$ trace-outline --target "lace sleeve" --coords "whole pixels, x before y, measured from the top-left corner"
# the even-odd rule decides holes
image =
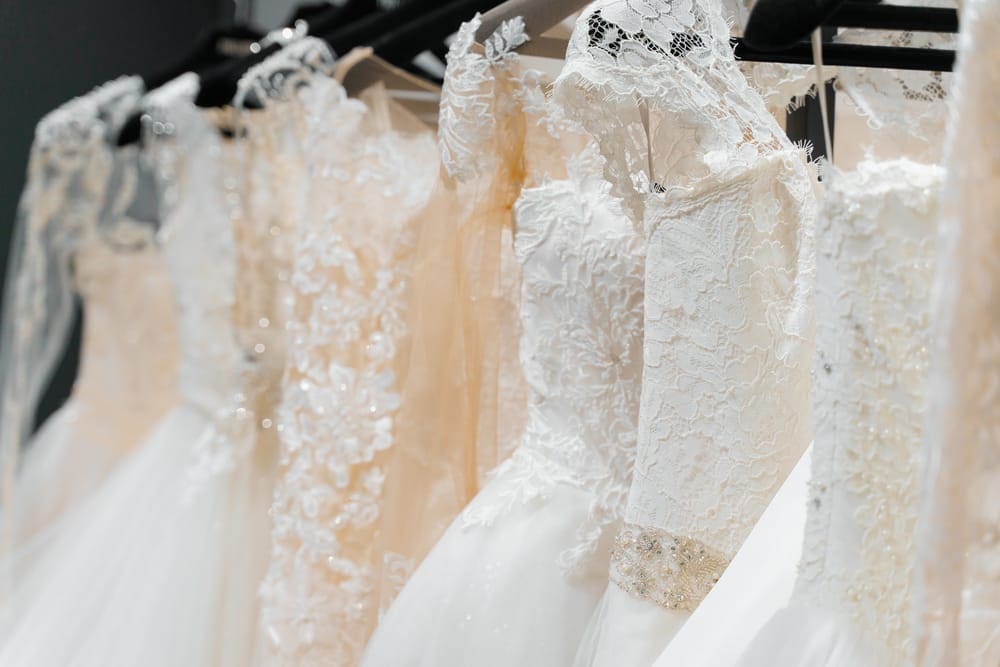
[[[993,0],[965,0],[948,140],[946,199],[947,212],[941,226],[942,254],[935,299],[938,316],[925,443],[927,467],[918,525],[917,602],[918,665],[941,667],[955,665],[986,666],[1000,663],[1000,427],[1000,290],[1000,228],[997,224],[1000,120],[994,101],[1000,85],[1000,49],[996,37],[1000,24],[1000,4]]]
[[[0,490],[2,494],[3,520],[0,555],[13,544],[17,510],[14,506],[14,489],[18,452],[31,432],[39,398],[67,340],[73,317],[74,292],[71,262],[80,235],[95,228],[110,170],[110,154],[106,142],[106,125],[101,120],[118,105],[130,105],[138,97],[140,84],[136,78],[125,78],[106,85],[61,107],[39,122],[29,162],[27,183],[20,201],[6,284],[0,348],[0,375],[3,379],[0,413]]]
[[[641,209],[641,195],[673,185],[689,186],[700,179],[738,165],[747,165],[760,155],[791,147],[788,139],[739,70],[729,43],[729,27],[723,17],[721,0],[601,0],[592,4],[579,18],[568,48],[566,64],[554,88],[567,111],[596,137],[607,160],[605,170],[607,178],[635,211]]]
[[[951,80],[951,73],[868,68],[839,68],[836,81],[837,90],[848,97],[857,111],[874,129],[884,132],[895,126],[905,132],[905,142],[924,146],[929,161],[939,162],[946,115],[942,103],[948,96]],[[837,34],[835,41],[857,44],[868,44],[918,48],[951,49],[955,47],[955,35],[950,34],[856,29],[844,29]],[[956,7],[956,0],[907,0],[902,4],[918,6]],[[907,156],[915,155],[914,146],[907,146]]]
[[[736,65],[720,0],[599,0],[579,18],[555,92],[563,107],[596,137],[606,158],[605,176],[645,226],[647,242],[644,313],[644,370],[638,432],[638,449],[626,515],[627,527],[618,537],[612,557],[612,579],[625,591],[667,609],[692,611],[720,575],[808,443],[812,310],[814,197],[805,164]]]
[[[378,91],[365,102],[350,99],[332,78],[319,77],[299,92],[310,97],[304,148],[305,169],[311,175],[304,214],[295,233],[295,260],[290,277],[288,351],[278,420],[281,450],[280,473],[272,506],[272,553],[262,589],[262,623],[270,640],[266,649],[273,664],[356,664],[378,612],[381,560],[374,547],[380,526],[387,467],[393,452],[400,401],[400,383],[407,338],[405,298],[412,268],[413,222],[433,187],[435,150],[429,130],[414,135],[397,131],[382,113],[389,104]],[[405,568],[402,564],[390,563],[386,567]]]

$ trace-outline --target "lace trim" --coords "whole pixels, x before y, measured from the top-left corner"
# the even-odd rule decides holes
[[[661,529],[627,524],[616,537],[611,556],[611,580],[627,593],[665,608],[692,612],[717,583],[730,562],[724,555],[696,539],[675,535]]]
[[[252,95],[255,100],[266,106],[269,102],[287,100],[295,91],[308,84],[310,79],[317,75],[331,75],[336,64],[336,57],[327,44],[320,39],[308,37],[294,42],[248,70],[240,79],[234,104],[237,108],[244,106],[247,99]]]
[[[447,56],[448,65],[442,92],[439,119],[439,148],[443,163],[449,175],[459,180],[469,180],[478,174],[489,173],[495,163],[495,151],[489,147],[494,138],[499,117],[512,111],[512,105],[502,103],[505,98],[496,94],[497,71],[506,68],[513,60],[513,50],[528,41],[523,19],[519,17],[505,22],[485,42],[483,55],[474,51],[475,35],[481,24],[481,18],[479,14],[461,26]]]

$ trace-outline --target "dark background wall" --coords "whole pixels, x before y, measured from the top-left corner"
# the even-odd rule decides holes
[[[233,0],[0,0],[0,135],[0,276],[6,276],[6,263],[17,203],[24,180],[28,153],[36,123],[47,111],[103,82],[123,74],[156,72],[192,46],[201,31],[219,20],[231,18],[238,9]],[[41,419],[61,404],[69,392],[76,369],[79,328],[38,412]]]

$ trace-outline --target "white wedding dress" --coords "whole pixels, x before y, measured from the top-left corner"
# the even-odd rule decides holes
[[[514,251],[521,267],[521,364],[529,389],[527,425],[512,457],[499,468],[410,578],[376,629],[361,664],[369,666],[569,665],[590,616],[606,584],[609,541],[619,524],[633,454],[641,367],[641,315],[643,246],[640,233],[600,178],[601,162],[544,96],[536,73],[528,72],[512,49],[527,40],[521,21],[506,22],[485,44],[484,54],[472,42],[479,18],[464,25],[450,51],[441,118],[441,139],[449,172],[468,178],[496,172],[496,146],[516,153],[515,164],[526,165],[514,210]],[[538,164],[518,158],[551,131],[556,136],[566,131],[565,143],[536,154]],[[538,114],[520,126],[529,137],[491,133],[515,116]]]
[[[23,445],[33,421],[37,399],[70,332],[74,291],[83,299],[84,327],[79,374],[69,399],[41,427],[26,445],[11,491],[13,504],[4,506],[4,521],[12,517],[17,557],[23,560],[30,551],[23,542],[51,529],[54,521],[97,487],[109,470],[140,441],[151,426],[175,403],[176,326],[173,322],[172,289],[149,228],[133,222],[115,206],[115,198],[129,188],[120,173],[132,175],[129,160],[114,154],[107,142],[123,116],[136,106],[142,84],[137,78],[122,78],[71,101],[46,116],[38,125],[18,223],[18,248],[11,266],[4,318],[4,410],[0,420],[5,425],[3,446],[11,454]]]
[[[596,137],[607,159],[606,177],[641,219],[646,236],[644,369],[636,462],[623,529],[614,543],[608,589],[576,656],[576,665],[649,665],[714,585],[808,445],[811,434],[808,413],[814,268],[812,242],[815,203],[804,157],[788,140],[740,71],[729,47],[729,33],[720,2],[664,3],[608,0],[592,4],[579,19],[555,93]]]
[[[157,168],[162,200],[159,239],[176,289],[181,350],[179,373],[181,400],[86,502],[76,508],[40,561],[18,583],[11,602],[13,622],[0,641],[0,664],[46,666],[82,665],[245,666],[250,664],[256,624],[256,588],[262,575],[268,540],[267,506],[271,495],[275,452],[257,441],[267,415],[255,411],[264,397],[255,387],[277,386],[276,380],[261,383],[261,352],[284,335],[237,328],[238,317],[275,317],[252,298],[237,299],[237,275],[261,247],[237,244],[240,214],[237,179],[223,176],[234,167],[233,147],[223,140],[208,115],[192,105],[198,78],[187,74],[147,97],[147,147]]]
[[[889,201],[912,200],[911,209],[902,207],[885,214],[906,220],[916,214],[914,225],[932,237],[933,222],[919,211],[926,204],[932,211],[937,198],[927,194],[935,188],[937,168],[908,161],[878,161],[904,152],[920,159],[934,159],[934,136],[940,137],[940,103],[947,86],[939,75],[889,71],[841,70],[839,87],[869,120],[869,126],[852,127],[848,122],[837,132],[848,163],[859,160],[856,170],[845,175],[831,170],[834,186],[827,205],[827,217],[823,229],[866,225],[852,222],[843,211],[851,204],[861,209],[876,210],[882,202],[867,199],[861,189],[887,197]],[[755,529],[755,535],[782,535],[780,540],[749,539],[734,560],[732,568],[657,661],[655,665],[733,665],[772,615],[786,607],[798,588],[797,599],[817,598],[820,593],[803,594],[804,584],[795,585],[797,566],[804,556],[816,559],[823,546],[803,548],[802,537],[805,530],[805,507],[794,507],[830,481],[815,481],[807,488],[810,475],[798,475],[787,482]],[[840,257],[844,252],[821,237],[820,290],[843,281],[848,259]],[[823,544],[840,544],[840,549],[831,559],[833,568],[842,565],[855,540],[845,509]],[[839,446],[828,433],[817,434],[816,451],[805,465],[812,468],[814,480],[823,480],[831,474],[822,464],[831,449]],[[803,627],[781,626],[785,643],[795,647],[794,637],[800,639],[799,650],[824,645],[824,631],[808,631],[802,616]],[[834,316],[828,299],[817,304],[821,335],[829,348],[844,327],[828,322]],[[895,221],[885,222],[876,214],[876,222],[869,223],[872,244],[883,235],[899,235],[898,227],[907,227]],[[772,664],[781,657],[777,647],[768,644],[750,664]],[[906,616],[904,594],[898,594],[892,602],[887,594],[885,604],[898,619]],[[809,503],[809,526],[817,526],[821,512],[812,499]],[[816,396],[814,416],[828,409],[829,400]],[[706,645],[706,636],[718,636],[718,627],[726,627],[725,640]],[[908,471],[899,470],[898,478],[915,484],[912,460]],[[886,271],[905,258],[884,257]],[[823,381],[825,362],[817,359],[816,374]],[[787,665],[809,659],[791,652]],[[868,287],[857,286],[856,293],[870,296]],[[859,366],[854,371],[860,376],[865,370]],[[906,142],[899,139],[909,129]],[[902,182],[893,176],[903,174]]]

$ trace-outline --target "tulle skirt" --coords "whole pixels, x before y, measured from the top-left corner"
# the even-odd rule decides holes
[[[43,532],[67,510],[75,507],[100,485],[113,468],[128,454],[129,449],[118,440],[131,438],[130,447],[138,444],[132,428],[120,435],[112,426],[102,431],[92,423],[103,418],[77,398],[71,398],[46,420],[25,449],[19,469],[16,490],[16,534],[19,542],[23,542]],[[150,427],[155,423],[155,419],[146,424]]]
[[[238,459],[234,468],[202,480],[191,476],[195,451],[218,435],[211,421],[200,411],[184,406],[172,410],[141,445],[86,499],[50,526],[43,545],[18,553],[14,594],[3,603],[0,631],[0,665],[35,667],[221,667],[245,667],[251,663],[256,613],[255,593],[268,554],[270,482],[273,465],[255,453]]]
[[[377,627],[360,664],[364,667],[513,667],[550,667],[571,664],[581,637],[607,583],[609,541],[598,548],[599,557],[592,558],[582,571],[567,574],[559,564],[560,556],[577,542],[576,530],[587,517],[592,498],[588,491],[565,483],[533,481],[532,492],[524,494],[522,463],[517,453],[467,506],[465,517],[492,514],[492,508],[503,507],[503,511],[485,525],[466,525],[464,517],[458,517],[413,575]]]

